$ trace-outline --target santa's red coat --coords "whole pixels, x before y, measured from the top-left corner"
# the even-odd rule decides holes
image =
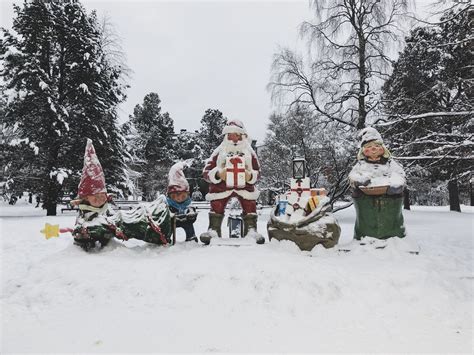
[[[241,153],[245,163],[246,170],[252,174],[251,178],[243,188],[237,188],[227,187],[225,182],[218,175],[219,171],[225,167],[225,162],[227,154],[222,145],[215,149],[211,156],[206,162],[206,164],[203,170],[203,177],[209,184],[209,192],[206,196],[206,200],[211,201],[228,198],[230,196],[234,193],[246,200],[257,200],[259,193],[255,186],[260,174],[260,165],[256,154],[252,148],[247,144],[243,152]]]

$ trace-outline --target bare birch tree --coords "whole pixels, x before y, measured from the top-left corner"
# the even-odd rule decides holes
[[[269,86],[274,99],[287,98],[288,94],[292,95],[289,106],[299,104],[308,107],[322,124],[333,123],[359,129],[365,127],[367,118],[378,106],[378,90],[383,80],[388,78],[391,60],[388,54],[390,48],[401,36],[400,24],[405,18],[409,0],[313,0],[311,4],[316,16],[316,23],[304,22],[300,28],[301,35],[308,40],[310,57],[315,57],[308,62],[289,49],[282,49],[275,57],[273,64],[273,76]]]

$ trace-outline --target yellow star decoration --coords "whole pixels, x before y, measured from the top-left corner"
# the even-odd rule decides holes
[[[41,230],[41,233],[45,234],[45,238],[48,239],[52,238],[53,237],[59,237],[59,225],[51,225],[48,223],[46,223],[44,229]]]

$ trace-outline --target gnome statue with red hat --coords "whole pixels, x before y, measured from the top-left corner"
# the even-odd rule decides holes
[[[171,167],[169,173],[169,181],[167,191],[168,196],[167,200],[170,212],[174,214],[176,221],[176,228],[183,228],[186,234],[186,241],[198,241],[195,232],[193,225],[197,217],[196,209],[190,206],[192,202],[189,193],[189,185],[184,174],[183,170],[191,165],[189,159],[188,161],[178,162]]]
[[[260,167],[256,154],[249,144],[247,133],[242,122],[238,120],[229,120],[222,133],[224,137],[223,141],[214,151],[207,161],[203,171],[203,177],[209,184],[209,193],[205,196],[212,206],[209,215],[209,227],[207,232],[201,234],[200,241],[208,245],[213,237],[221,237],[221,226],[223,219],[226,205],[230,198],[234,197],[238,199],[243,210],[244,230],[244,236],[249,236],[254,238],[258,244],[263,244],[265,240],[263,236],[257,232],[256,201],[260,192],[254,187],[259,177]]]
[[[112,230],[102,225],[110,224],[107,220],[112,214],[109,210],[108,202],[110,199],[106,190],[104,174],[91,140],[88,138],[84,158],[84,164],[81,179],[78,188],[78,199],[72,201],[71,205],[77,205],[80,211],[74,230],[72,233],[76,244],[77,244],[87,251],[95,247],[97,241],[101,246],[105,246],[114,235]]]
[[[78,198],[70,203],[78,206],[80,212],[72,233],[76,243],[87,252],[99,244],[102,248],[114,237],[124,240],[133,238],[160,245],[171,243],[173,230],[169,210],[164,196],[160,196],[154,201],[147,205],[140,205],[131,211],[119,211],[115,213],[110,209],[108,203],[111,199],[106,190],[104,174],[91,140],[88,138],[85,152],[84,163],[81,180],[78,189]]]

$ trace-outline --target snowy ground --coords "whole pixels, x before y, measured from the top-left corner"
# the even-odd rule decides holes
[[[68,236],[45,240],[39,232],[45,222],[67,226],[73,226],[74,214],[70,212],[54,217],[46,217],[23,201],[17,206],[0,205],[1,241],[1,353],[40,352],[44,353],[73,352],[95,353],[108,352],[402,352],[472,353],[473,346],[473,210],[467,207],[463,213],[448,212],[446,208],[420,207],[404,212],[410,240],[421,246],[420,256],[411,255],[389,247],[383,250],[356,250],[350,253],[340,253],[316,249],[311,252],[301,253],[291,242],[239,247],[205,246],[181,242],[185,238],[180,232],[177,246],[160,248],[138,242],[114,243],[98,253],[87,254],[74,245]],[[350,242],[354,220],[353,208],[336,213],[342,228],[341,244]],[[207,228],[207,211],[201,211],[197,223],[198,233]],[[263,209],[259,222],[260,229],[264,231],[269,211]]]

